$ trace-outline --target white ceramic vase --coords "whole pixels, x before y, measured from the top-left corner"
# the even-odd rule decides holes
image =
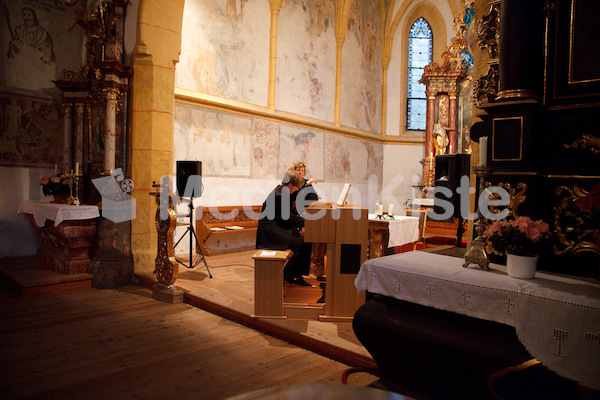
[[[507,259],[507,271],[508,275],[514,278],[523,279],[530,279],[534,278],[537,266],[539,256],[523,256],[506,253]]]

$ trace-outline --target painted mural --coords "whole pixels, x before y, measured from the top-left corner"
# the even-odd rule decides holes
[[[62,161],[62,128],[60,116],[60,104],[56,102],[43,101],[27,98],[6,97],[2,96],[0,100],[1,113],[0,134],[0,165],[25,167],[36,166],[42,166],[51,167],[56,163],[60,165]]]
[[[333,122],[335,102],[336,56],[335,25],[335,5],[333,0],[308,0],[304,1],[284,1],[279,14],[276,93],[276,109],[282,110],[319,119],[325,121]]]
[[[81,51],[83,39],[80,28],[73,26],[75,19],[74,8],[61,1],[23,0],[1,1],[1,36],[2,51],[0,55],[1,68],[0,73],[0,165],[26,167],[48,167],[62,163],[62,119],[59,101],[61,94],[52,81],[60,78],[61,71],[80,67],[82,56]]]
[[[349,15],[346,37],[342,53],[342,80],[340,114],[340,120],[343,125],[374,132],[380,132],[381,98],[381,84],[382,80],[381,63],[381,47],[382,35],[378,2],[353,2]]]
[[[381,177],[381,172],[383,164],[383,146],[369,141],[354,139],[343,136],[328,133],[325,137],[325,144],[323,156],[325,165],[325,180],[331,182],[342,182],[367,183],[369,176],[374,175]]]
[[[267,102],[267,95],[269,48],[269,24],[263,23],[270,20],[269,2],[262,0],[186,0],[185,4],[182,31],[182,46],[180,60],[176,67],[176,87],[216,96],[265,106]]]
[[[203,110],[188,106],[177,105],[175,109],[174,148],[174,160],[193,160],[202,161],[202,171],[204,176],[249,177],[251,172],[252,146],[251,137],[252,119],[210,110]]]
[[[203,177],[245,177],[255,179],[279,179],[294,161],[306,162],[309,176],[325,182],[345,182],[366,183],[370,175],[381,175],[383,152],[383,145],[365,140],[352,138],[331,133],[279,123],[264,119],[239,116],[212,110],[203,109],[187,105],[175,104],[174,160],[195,160],[203,162]]]

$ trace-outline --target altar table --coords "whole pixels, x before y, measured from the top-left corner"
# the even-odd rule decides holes
[[[504,266],[490,263],[491,271],[485,271],[477,266],[463,267],[463,258],[416,251],[367,260],[362,266],[355,281],[358,292],[366,291],[422,305],[486,320],[502,323],[514,327],[521,342],[532,355],[548,368],[562,376],[573,380],[593,389],[600,390],[600,283],[561,275],[538,272],[533,280],[522,280],[509,277]]]
[[[55,204],[37,201],[23,201],[17,212],[29,214],[31,223],[39,233],[42,239],[42,245],[38,252],[39,259],[45,267],[63,273],[72,274],[88,272],[90,261],[90,252],[94,244],[97,232],[97,219],[100,215],[98,207],[94,205],[76,205]]]
[[[369,236],[370,240],[369,253],[369,258],[374,258],[393,253],[385,250],[387,249],[418,241],[419,237],[419,218],[410,216],[394,216],[393,219],[387,217],[377,218],[377,214],[369,214]]]

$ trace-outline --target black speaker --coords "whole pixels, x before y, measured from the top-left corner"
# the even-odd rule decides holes
[[[444,195],[436,191],[434,195],[434,212],[438,214],[442,214],[447,210],[440,205],[440,200],[449,201],[453,207],[452,217],[458,217],[460,213],[460,198],[456,191],[460,184],[461,177],[465,175],[469,178],[470,172],[470,154],[455,154],[439,155],[435,157],[435,187],[442,187],[450,189],[452,195],[448,198]]]
[[[177,191],[179,196],[184,197],[201,197],[203,189],[201,182],[202,172],[202,161],[177,161],[176,163]],[[186,188],[188,185],[189,180],[190,186],[187,190],[191,193],[185,193]],[[190,182],[190,177],[198,177],[191,180]]]

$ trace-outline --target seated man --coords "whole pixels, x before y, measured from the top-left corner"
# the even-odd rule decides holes
[[[281,182],[268,196],[262,206],[257,232],[256,243],[256,249],[285,250],[289,249],[294,253],[284,269],[284,279],[290,283],[306,286],[312,286],[301,277],[309,273],[311,250],[311,243],[304,243],[304,239],[300,232],[305,220],[299,215],[293,212],[294,205],[291,198],[293,193],[297,192],[304,182],[303,178],[293,170],[287,170]]]

